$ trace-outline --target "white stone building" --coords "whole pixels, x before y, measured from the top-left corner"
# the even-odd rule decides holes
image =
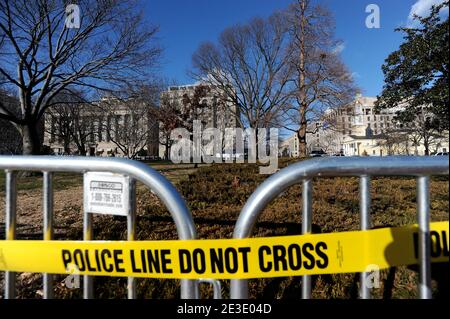
[[[236,128],[238,125],[239,110],[236,104],[229,101],[220,89],[219,87],[210,84],[208,83],[198,82],[192,85],[172,86],[165,91],[161,93],[161,101],[166,100],[182,112],[184,108],[183,100],[187,97],[192,99],[198,87],[206,87],[208,92],[201,99],[201,104],[205,106],[197,110],[196,114],[186,121],[191,121],[198,120],[202,122],[202,129],[211,128],[216,128],[223,132],[225,131],[225,128]],[[165,138],[160,129],[160,139],[159,154],[160,158],[164,158],[166,149],[165,145]]]
[[[158,123],[146,105],[138,102],[126,101],[120,101],[116,99],[106,98],[99,102],[79,106],[76,115],[58,112],[46,115],[45,122],[44,144],[50,147],[55,155],[81,155],[79,143],[83,143],[86,156],[115,157],[129,157],[131,153],[141,148],[146,158],[158,158]],[[78,130],[76,138],[67,136],[67,133],[61,134],[64,129],[63,125],[75,125],[74,129]],[[62,117],[70,117],[65,121],[60,119]],[[125,154],[127,149],[129,154]]]
[[[360,156],[364,155],[373,156],[396,155],[425,155],[425,148],[423,143],[413,143],[409,137],[403,139],[403,145],[388,145],[387,137],[396,134],[403,134],[404,130],[403,126],[397,125],[394,121],[396,114],[402,108],[382,110],[380,113],[375,111],[375,97],[369,97],[357,96],[355,100],[351,105],[335,110],[328,111],[324,116],[323,121],[310,124],[309,131],[314,133],[307,133],[307,143],[308,151],[317,150],[322,150],[330,155],[342,153],[346,156]],[[289,147],[289,151],[285,151],[285,154],[289,153],[293,157],[299,157],[298,149],[299,145],[297,136],[294,134],[282,143],[284,148]],[[449,148],[448,132],[443,138],[435,141],[432,146],[432,152],[447,152]]]

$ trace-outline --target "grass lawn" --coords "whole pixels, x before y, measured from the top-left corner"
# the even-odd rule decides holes
[[[195,171],[194,164],[174,164],[170,162],[162,161],[157,162],[145,162],[146,164],[165,175],[171,182],[176,183],[188,177],[188,175]],[[76,173],[60,173],[56,172],[53,179],[54,185],[54,190],[57,191],[66,190],[70,188],[82,185],[83,178],[82,174]],[[34,176],[28,177],[19,177],[17,183],[17,188],[19,191],[36,190],[42,188],[42,174],[37,172]],[[0,193],[5,191],[5,172],[0,169]],[[200,165],[201,167],[206,165]]]
[[[259,175],[257,165],[233,164],[212,165],[196,168],[192,165],[152,164],[151,166],[160,171],[173,182],[188,204],[193,216],[199,239],[231,238],[236,221],[243,206],[251,194],[268,176]],[[357,178],[321,178],[313,180],[313,232],[320,233],[354,230],[359,230],[359,182]],[[416,222],[416,184],[414,178],[374,178],[371,183],[372,204],[371,209],[373,226],[378,227],[409,225]],[[254,236],[277,236],[301,234],[301,188],[298,184],[287,190],[265,209],[254,229]],[[144,187],[138,187],[137,206],[137,240],[158,240],[177,239],[177,233],[171,216],[155,196]],[[62,230],[59,234],[65,239],[82,239],[81,193],[75,194],[66,190],[75,185],[81,185],[81,176],[62,175],[55,177],[59,205],[55,205],[56,225]],[[416,267],[399,267],[381,272],[381,287],[373,290],[374,298],[416,298],[418,274]],[[358,274],[313,276],[313,298],[357,298],[358,288]],[[301,277],[249,280],[250,298],[300,298]],[[178,280],[137,279],[138,298],[179,298],[180,289]],[[432,178],[431,187],[431,213],[433,221],[444,221],[449,219],[449,190],[448,177]],[[126,222],[124,218],[108,216],[94,216],[94,239],[113,240],[124,240],[126,236]],[[95,277],[95,298],[124,298],[126,294],[126,278]],[[20,298],[39,298],[42,287],[41,274],[22,274],[18,294]],[[448,297],[448,264],[432,266],[434,297]],[[63,276],[56,276],[55,292],[56,298],[81,298],[81,289],[70,290],[64,287]],[[18,189],[32,189],[41,187],[40,177],[22,180]],[[228,297],[229,281],[222,281],[223,297]],[[211,288],[202,285],[202,297],[212,296]],[[281,166],[289,165],[292,161],[281,161]],[[23,233],[33,231],[23,225]],[[41,231],[43,224],[39,224],[37,232]],[[0,184],[5,178],[0,174]],[[37,209],[35,213],[40,216],[41,212]]]
[[[82,184],[82,175],[78,174],[70,173],[56,173],[53,178],[54,188],[56,190],[66,190],[72,187],[77,186]],[[37,172],[35,176],[27,177],[23,177],[19,176],[17,182],[17,190],[22,191],[34,190],[42,188],[43,183],[42,180],[42,174],[38,173]],[[0,192],[5,192],[5,175],[4,171],[0,171]]]

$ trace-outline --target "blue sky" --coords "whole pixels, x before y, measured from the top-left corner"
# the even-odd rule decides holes
[[[336,21],[336,37],[344,42],[342,57],[354,76],[364,95],[375,96],[380,93],[383,85],[383,77],[381,66],[388,54],[397,49],[403,40],[400,32],[394,32],[394,28],[407,25],[412,10],[420,14],[426,12],[430,5],[442,0],[315,0],[328,7],[333,13]],[[256,16],[268,16],[273,12],[288,6],[293,0],[148,0],[145,4],[147,18],[160,26],[160,41],[165,50],[164,61],[162,72],[164,76],[181,84],[191,83],[192,80],[187,73],[191,66],[191,55],[202,41],[216,41],[221,31],[227,27],[237,23],[244,23]],[[366,6],[373,3],[380,7],[381,27],[378,29],[368,29],[365,25],[366,18],[369,14],[365,12]]]

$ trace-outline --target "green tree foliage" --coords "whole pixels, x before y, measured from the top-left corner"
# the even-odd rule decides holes
[[[444,10],[448,10],[449,1],[432,7],[430,15],[426,17],[414,16],[417,26],[396,29],[405,33],[405,41],[398,50],[390,54],[382,67],[385,78],[385,84],[376,104],[378,109],[394,108],[401,105],[405,105],[405,110],[398,113],[397,119],[403,123],[408,123],[425,114],[428,118],[426,122],[428,130],[432,129],[441,131],[449,129],[449,91],[448,87],[449,63],[449,25],[448,16],[444,19],[441,14]]]

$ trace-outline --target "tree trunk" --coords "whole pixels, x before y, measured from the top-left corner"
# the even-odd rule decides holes
[[[427,138],[424,139],[425,155],[428,156],[430,155],[429,146],[429,142]]]
[[[29,123],[29,124],[22,126],[21,130],[23,150],[23,155],[39,155],[40,153],[41,147],[40,143],[41,145],[40,139],[38,135],[38,131],[35,123]]]
[[[87,152],[85,147],[83,147],[79,148],[80,157],[81,156],[87,156]]]
[[[306,90],[305,62],[306,57],[305,54],[305,43],[306,21],[306,2],[303,0],[300,3],[301,16],[300,29],[300,42],[299,71],[299,95],[300,119],[300,126],[298,131],[299,147],[299,156],[302,158],[307,157],[306,133],[307,129],[306,111],[308,106],[306,102]]]
[[[302,106],[299,107],[301,107],[300,114],[300,127],[297,133],[299,142],[299,155],[302,159],[303,158],[307,157],[307,144],[306,137],[307,127],[307,123],[305,111],[306,111],[306,107]]]
[[[70,155],[71,152],[70,147],[70,140],[66,138],[64,140],[64,149],[65,155]]]
[[[76,146],[77,145],[78,152],[79,154],[77,155],[82,156],[86,156],[87,154],[86,148],[84,144],[85,143],[79,143],[75,142]]]

